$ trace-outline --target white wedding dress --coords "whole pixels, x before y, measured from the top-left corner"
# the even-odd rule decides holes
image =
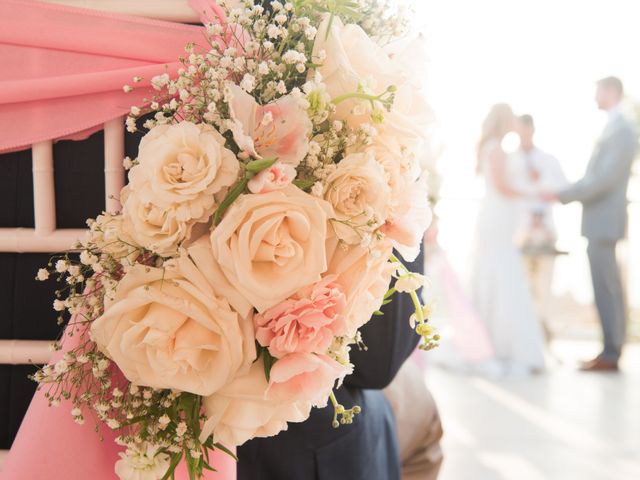
[[[494,348],[496,367],[500,369],[499,374],[512,375],[524,374],[544,368],[544,346],[542,330],[537,317],[522,256],[514,241],[521,214],[522,202],[517,199],[504,196],[497,189],[489,169],[488,153],[496,144],[485,146],[481,159],[486,187],[486,191],[478,217],[471,280],[471,295],[480,317],[485,324]],[[506,162],[505,176],[514,186],[526,173],[526,165],[516,157],[511,156]]]

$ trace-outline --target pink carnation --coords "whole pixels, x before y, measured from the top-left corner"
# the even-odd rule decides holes
[[[294,295],[262,313],[255,316],[256,338],[260,345],[267,347],[272,356],[280,358],[289,353],[299,352],[310,353],[324,353],[331,344],[334,337],[343,334],[347,328],[343,314],[346,304],[346,298],[342,286],[335,282],[335,276],[331,275],[324,278],[317,283],[300,291]]]
[[[269,398],[279,401],[299,401],[310,402],[313,406],[320,407],[326,406],[329,396],[337,381],[351,372],[351,366],[342,365],[328,356],[305,353],[292,353],[277,361],[271,369],[269,386],[267,393]]]

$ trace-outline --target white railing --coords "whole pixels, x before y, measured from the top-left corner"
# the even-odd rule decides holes
[[[34,209],[34,228],[0,228],[0,252],[27,253],[37,252],[42,253],[60,252],[70,249],[76,241],[84,236],[85,229],[56,229],[56,207],[53,150],[53,145],[50,140],[32,145],[32,158]],[[120,209],[119,194],[125,182],[125,173],[122,163],[124,156],[124,125],[122,117],[104,124],[104,139],[105,209],[111,213]],[[0,340],[0,364],[38,364],[47,363],[51,354],[49,341]]]
[[[37,340],[0,340],[0,364],[16,365],[33,364],[47,364],[52,354],[51,346],[53,342],[48,340],[43,341]]]
[[[35,252],[42,253],[60,252],[70,249],[76,241],[84,236],[85,229],[56,229],[56,208],[53,151],[53,145],[50,140],[32,145],[32,162],[34,205],[34,228],[0,228],[0,252],[27,253]],[[104,124],[104,140],[105,210],[112,212],[119,210],[119,193],[125,182],[125,174],[122,162],[124,157],[124,123],[121,117]],[[0,364],[20,365],[25,364],[43,364],[48,362],[51,356],[51,341],[15,340],[0,340]],[[0,468],[7,453],[0,450]]]
[[[0,252],[16,252],[20,253],[39,252],[59,252],[71,248],[76,241],[84,236],[85,229],[56,229],[56,208],[53,153],[53,146],[51,140],[32,145],[34,208],[34,228],[0,228]],[[105,192],[105,209],[112,213],[119,209],[119,193],[125,182],[125,176],[122,161],[124,157],[124,128],[123,119],[119,118],[104,124]]]

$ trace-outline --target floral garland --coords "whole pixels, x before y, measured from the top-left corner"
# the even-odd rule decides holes
[[[119,478],[173,479],[177,465],[184,460],[191,479],[200,478],[210,466],[209,451],[230,448],[256,437],[271,436],[308,417],[312,407],[334,406],[334,427],[351,422],[361,408],[340,406],[333,391],[352,370],[348,355],[353,345],[363,346],[358,332],[397,291],[411,296],[416,310],[409,323],[423,339],[420,348],[432,349],[440,339],[428,322],[429,308],[422,305],[416,291],[425,283],[421,275],[410,272],[393,252],[394,248],[407,262],[416,258],[431,215],[418,157],[424,145],[429,111],[412,69],[415,41],[405,34],[406,20],[390,2],[371,0],[292,0],[284,4],[276,0],[265,6],[248,1],[234,8],[221,3],[226,18],[207,25],[204,45],[188,45],[177,79],[165,74],[151,79],[157,94],[143,107],[133,106],[126,122],[129,131],[146,130],[136,159],[124,159],[130,181],[120,194],[121,212],[106,212],[87,222],[90,229],[86,240],[77,245],[78,259],[72,252],[55,258],[36,277],[43,281],[55,274],[61,285],[54,303],[61,325],[71,315],[61,342],[62,358],[33,375],[52,405],[71,401],[73,419],[82,425],[88,417],[119,432],[118,441],[125,449],[115,467]]]

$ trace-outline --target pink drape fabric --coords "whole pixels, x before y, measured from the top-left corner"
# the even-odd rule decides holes
[[[138,104],[151,95],[150,77],[166,72],[174,74],[179,66],[177,58],[184,53],[184,46],[189,42],[202,42],[203,32],[200,27],[23,0],[0,0],[0,152],[18,149],[43,140],[74,137],[101,128],[103,123],[127,113],[131,105]],[[71,420],[69,404],[50,408],[42,390],[35,395],[0,474],[2,480],[115,480],[114,465],[122,448],[113,443],[115,434],[103,428],[104,442],[100,441],[90,421],[80,427]],[[205,480],[236,480],[236,464],[229,456],[216,452],[211,459],[219,473],[206,473]],[[190,0],[191,4],[208,20],[223,20],[221,9],[210,0]],[[177,475],[178,480],[188,480],[186,470],[182,464]],[[122,87],[126,83],[136,88],[133,93],[125,94]],[[143,81],[137,84],[132,81],[134,76],[143,76]]]
[[[184,47],[188,42],[203,43],[203,31],[201,27],[26,0],[1,0],[0,5],[0,152],[27,147],[36,142],[73,136],[83,131],[99,129],[104,122],[126,114],[131,105],[138,104],[153,94],[150,84],[151,77],[165,72],[174,73],[179,68],[178,57],[184,54]],[[217,19],[222,17],[219,7],[209,0],[191,0],[201,15]],[[122,87],[127,84],[135,88],[134,92],[125,94]],[[133,83],[134,75],[144,78],[140,83]]]
[[[46,389],[36,392],[15,440],[0,472],[0,480],[118,480],[114,470],[115,463],[119,458],[118,453],[124,450],[114,442],[116,434],[103,426],[101,430],[104,440],[100,442],[100,437],[95,431],[92,419],[87,415],[87,422],[81,426],[74,423],[70,413],[72,407],[70,402],[64,402],[58,407],[49,407],[45,395]],[[236,465],[234,460],[226,454],[216,451],[211,456],[210,460],[218,472],[207,472],[203,480],[236,480]],[[77,346],[81,335],[66,338],[63,350],[54,356],[53,362],[59,360],[65,352]],[[188,480],[188,475],[183,464],[179,468],[176,475],[176,480]]]
[[[485,326],[479,317],[452,267],[442,250],[431,253],[429,260],[429,274],[435,278],[441,286],[440,297],[445,303],[454,332],[453,341],[456,349],[467,362],[473,364],[492,359],[496,356]]]

